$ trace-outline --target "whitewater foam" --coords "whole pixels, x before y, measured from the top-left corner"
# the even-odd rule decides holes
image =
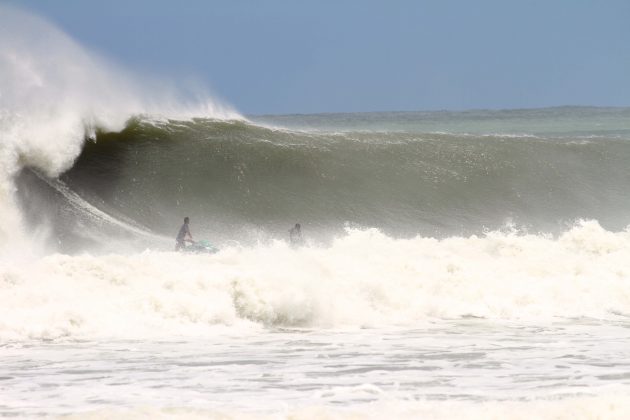
[[[338,328],[421,325],[432,319],[453,319],[474,317],[498,320],[546,321],[558,318],[581,318],[615,319],[630,316],[630,232],[607,232],[594,221],[582,223],[557,238],[540,235],[492,232],[483,237],[454,237],[441,240],[422,237],[407,240],[391,238],[375,230],[355,230],[338,239],[329,247],[293,250],[282,242],[250,248],[227,247],[215,255],[181,255],[177,253],[150,251],[128,256],[52,255],[28,264],[5,262],[0,265],[1,306],[5,314],[0,321],[0,337],[7,339],[78,337],[152,337],[186,335],[212,335],[215,327],[247,328],[277,327]]]

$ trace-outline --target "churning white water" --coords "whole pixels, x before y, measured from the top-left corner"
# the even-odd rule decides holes
[[[141,338],[181,336],[212,336],[216,326],[259,331],[262,327],[351,328],[394,326],[417,327],[435,319],[459,319],[468,317],[504,321],[548,322],[560,318],[589,318],[605,320],[624,320],[630,312],[630,233],[610,233],[594,222],[584,222],[557,238],[535,235],[494,232],[482,237],[436,239],[419,237],[412,239],[392,239],[375,230],[351,231],[327,247],[310,247],[294,250],[283,242],[250,248],[227,247],[215,255],[182,255],[177,253],[149,251],[133,255],[51,255],[32,262],[3,262],[0,268],[2,318],[0,322],[0,337],[9,340],[74,338],[78,339]]]

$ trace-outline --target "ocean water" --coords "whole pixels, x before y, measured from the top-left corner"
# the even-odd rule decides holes
[[[630,108],[563,107],[542,109],[245,116],[205,95],[191,102],[185,92],[128,72],[91,53],[47,22],[7,7],[0,9],[0,416],[23,418],[289,418],[293,419],[400,418],[624,419],[630,417],[630,170]],[[210,241],[220,249],[216,254],[174,253],[174,238],[184,216],[190,216],[193,237]],[[301,222],[307,244],[298,248],[288,245],[288,228]]]

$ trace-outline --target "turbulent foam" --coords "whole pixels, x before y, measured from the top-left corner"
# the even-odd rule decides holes
[[[0,267],[0,304],[4,314],[0,322],[0,336],[5,339],[77,337],[146,337],[184,335],[213,335],[217,327],[235,330],[263,327],[371,327],[401,325],[414,326],[435,318],[481,317],[490,319],[536,321],[564,317],[590,317],[608,319],[630,316],[630,232],[607,232],[595,222],[584,222],[555,239],[547,236],[493,232],[484,237],[456,237],[440,240],[429,238],[393,239],[375,230],[352,231],[326,248],[306,248],[295,250],[282,243],[251,248],[227,248],[215,255],[186,255],[150,251],[130,256],[52,255],[30,264],[4,262]]]

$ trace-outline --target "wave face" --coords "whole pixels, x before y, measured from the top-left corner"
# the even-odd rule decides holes
[[[61,176],[60,181],[84,200],[119,217],[141,223],[148,231],[171,238],[184,215],[191,216],[198,237],[206,236],[220,242],[232,239],[246,244],[270,237],[283,238],[291,224],[301,222],[312,240],[326,240],[343,233],[345,227],[377,228],[394,237],[470,235],[510,224],[532,231],[559,233],[572,226],[577,219],[596,219],[606,228],[620,230],[628,224],[630,197],[625,191],[630,179],[627,163],[630,158],[629,109],[564,109],[526,111],[461,113],[420,113],[333,115],[258,118],[255,122],[200,119],[157,121],[135,118],[121,132],[98,132],[95,141],[88,141],[73,167]],[[434,133],[426,131],[440,124],[446,132]],[[489,133],[492,125],[504,129],[503,133]],[[575,131],[572,121],[579,121],[581,131]],[[481,134],[473,132],[482,128],[488,132]],[[278,128],[279,122],[291,128]]]

